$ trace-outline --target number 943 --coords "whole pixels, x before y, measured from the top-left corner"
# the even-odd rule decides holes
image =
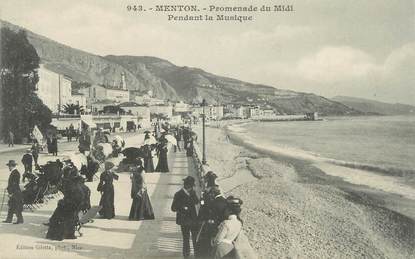
[[[141,5],[127,5],[127,11],[143,11],[143,6]]]

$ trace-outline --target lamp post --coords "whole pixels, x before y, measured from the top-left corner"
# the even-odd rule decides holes
[[[203,141],[202,160],[202,164],[206,164],[206,143],[205,126],[205,111],[206,101],[207,100],[203,99],[202,104],[203,113],[202,122],[202,137]]]

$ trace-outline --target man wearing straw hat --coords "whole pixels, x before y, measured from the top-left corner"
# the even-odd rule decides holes
[[[19,186],[20,178],[20,172],[16,169],[17,163],[13,160],[8,160],[10,161],[6,164],[9,168],[10,174],[8,181],[7,191],[9,195],[9,199],[8,204],[9,208],[7,217],[4,223],[12,223],[13,214],[16,214],[18,220],[14,224],[23,224],[23,218],[22,214],[23,208],[23,196]]]

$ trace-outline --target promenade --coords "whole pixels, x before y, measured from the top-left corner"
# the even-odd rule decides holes
[[[111,220],[96,218],[93,223],[86,224],[81,230],[84,235],[75,240],[53,241],[45,239],[47,228],[42,223],[47,222],[54,210],[60,197],[57,197],[33,212],[23,211],[25,223],[21,225],[5,224],[0,224],[0,255],[0,259],[13,258],[119,258],[182,258],[182,241],[179,227],[175,223],[175,215],[170,209],[174,193],[182,187],[182,179],[188,175],[196,176],[195,166],[192,158],[187,158],[184,152],[173,153],[171,149],[169,153],[169,163],[170,173],[151,173],[145,174],[149,195],[152,203],[156,219],[147,221],[129,221],[128,216],[131,204],[130,191],[131,185],[129,175],[125,173],[120,173],[120,179],[114,182],[115,194],[115,203],[116,217]],[[91,183],[87,183],[91,190],[91,205],[99,204],[100,195],[96,190],[98,180]],[[5,217],[4,211],[1,216]]]

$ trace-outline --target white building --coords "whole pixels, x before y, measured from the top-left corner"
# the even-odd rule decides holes
[[[82,115],[81,118],[82,121],[88,122],[92,128],[97,128],[108,129],[117,128],[118,130],[122,128],[125,131],[133,125],[138,125],[139,123],[137,117],[138,116],[130,115],[123,115],[109,114],[106,114],[102,115]]]
[[[263,116],[266,117],[274,117],[276,115],[273,109],[264,109],[263,112]]]
[[[206,107],[208,112],[207,115],[211,119],[215,120],[219,120],[223,118],[224,114],[224,107],[220,105],[216,105],[214,106],[210,106]]]
[[[139,104],[148,105],[161,105],[165,104],[165,101],[161,99],[154,98],[147,94],[143,94],[145,95],[135,96],[134,100]]]
[[[111,100],[117,103],[128,102],[130,98],[130,96],[129,91],[118,87],[99,85],[93,85],[91,86],[86,88],[80,89],[80,92],[86,97],[88,106],[95,102],[105,100]]]
[[[258,118],[263,116],[263,110],[258,106],[254,106],[249,108],[249,117],[252,118]]]
[[[177,113],[186,113],[191,112],[191,108],[189,104],[185,103],[182,101],[179,102],[174,104],[174,112]]]
[[[45,67],[42,63],[38,71],[39,81],[38,81],[36,94],[50,110],[54,113],[58,113],[62,106],[71,102],[72,97],[71,92],[71,85],[72,81],[70,77],[57,73],[45,68]]]
[[[224,107],[221,105],[210,105],[204,107],[205,114],[207,119],[215,120],[219,120],[223,118],[224,116]],[[203,113],[203,107],[201,106],[194,106],[190,109],[192,110],[192,115],[196,117],[201,117],[201,116]]]
[[[120,107],[129,114],[131,114],[137,116],[139,124],[144,128],[148,128],[151,127],[150,114],[150,109],[148,106],[144,105],[140,105],[134,102],[126,102],[120,104]]]
[[[84,94],[86,98],[87,102],[87,106],[89,106],[93,103],[100,101],[107,100],[111,100],[117,103],[127,102],[130,101],[130,93],[127,87],[125,77],[125,73],[121,73],[121,78],[119,86],[114,83],[114,86],[106,85],[93,85],[89,87],[80,89],[80,93]]]

